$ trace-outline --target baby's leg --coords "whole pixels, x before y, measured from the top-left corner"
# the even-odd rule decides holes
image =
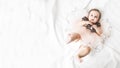
[[[80,46],[80,48],[77,56],[80,60],[81,63],[82,61],[82,59],[80,58],[84,57],[90,53],[91,49],[89,46]]]
[[[69,43],[76,40],[76,41],[80,40],[81,36],[80,38],[80,34],[76,33],[73,33],[68,35],[69,36],[68,39],[67,43]]]

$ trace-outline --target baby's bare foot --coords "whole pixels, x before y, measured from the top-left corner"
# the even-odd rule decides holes
[[[78,56],[77,55],[77,59],[80,63],[83,62],[83,59]]]
[[[82,60],[84,59],[80,58],[79,57],[80,63],[84,61]]]

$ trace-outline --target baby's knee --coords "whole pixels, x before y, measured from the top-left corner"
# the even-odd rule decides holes
[[[91,47],[87,46],[85,47],[88,52],[92,51],[91,50]]]
[[[78,54],[78,55],[80,58],[85,56],[89,54],[91,50],[92,49],[88,46],[82,46],[81,45],[80,50]]]

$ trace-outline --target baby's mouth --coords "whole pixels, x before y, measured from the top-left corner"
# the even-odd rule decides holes
[[[91,20],[89,21],[93,23],[95,21]]]

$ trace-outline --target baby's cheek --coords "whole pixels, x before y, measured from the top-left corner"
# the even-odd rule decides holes
[[[96,22],[98,22],[98,19],[96,19]]]

